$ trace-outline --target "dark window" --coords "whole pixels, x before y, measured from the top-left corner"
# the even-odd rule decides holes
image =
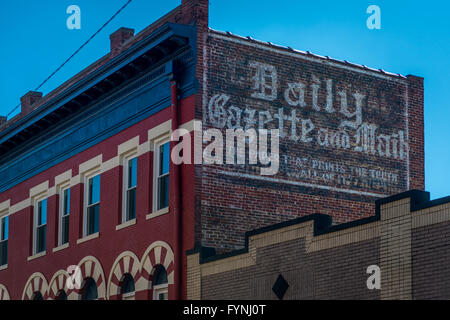
[[[59,290],[56,296],[56,300],[67,300],[67,295],[65,291],[63,290]]]
[[[8,247],[9,227],[9,216],[4,217],[0,218],[0,266],[5,265],[8,263]]]
[[[168,207],[169,203],[169,176],[170,154],[170,142],[163,143],[159,147],[157,181],[157,210],[159,210]]]
[[[137,175],[137,158],[134,158],[130,160],[129,159],[127,167],[128,167],[127,178],[126,203],[126,221],[130,220],[135,219],[136,215],[136,197]]]
[[[154,285],[156,286],[159,285],[167,284],[168,282],[166,269],[164,267],[160,266],[156,269],[154,276],[153,286]]]
[[[35,292],[34,294],[33,292],[32,300],[43,300],[43,297],[41,293],[39,292]]]
[[[86,235],[90,235],[99,232],[99,213],[100,191],[100,175],[96,176],[88,180],[88,199],[87,208]]]
[[[82,296],[82,300],[96,300],[98,297],[98,293],[97,286],[95,282],[92,278],[87,278],[83,287]]]
[[[154,299],[157,300],[168,300],[168,284],[167,273],[166,269],[162,266],[158,266],[156,270],[155,271],[153,281]]]
[[[135,290],[135,285],[134,278],[128,273],[124,275],[121,286],[121,294],[125,294],[134,292]]]
[[[61,219],[61,245],[69,242],[69,225],[70,203],[70,189],[65,189],[62,194],[62,198]]]
[[[46,249],[46,244],[47,210],[47,200],[45,199],[46,200],[39,201],[37,206],[36,229],[36,252],[34,253],[39,253],[45,251]]]

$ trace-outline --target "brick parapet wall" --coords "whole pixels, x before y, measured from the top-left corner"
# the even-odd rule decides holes
[[[315,232],[314,223],[312,219],[287,226],[277,226],[249,234],[247,251],[223,256],[200,258],[199,252],[188,254],[188,299],[276,299],[271,287],[280,273],[290,285],[284,299],[446,299],[450,298],[450,289],[449,272],[447,266],[450,261],[450,197],[432,201],[427,200],[420,202],[410,191],[377,204],[379,213],[368,221],[356,221],[343,226],[326,227]],[[365,284],[370,275],[365,272],[370,265],[379,265],[381,276],[381,290],[369,290]]]

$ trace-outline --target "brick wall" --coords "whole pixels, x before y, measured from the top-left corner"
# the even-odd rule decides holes
[[[450,295],[450,286],[448,266],[450,255],[448,235],[450,231],[450,197],[429,201],[429,194],[421,191],[410,191],[377,201],[375,213],[372,217],[335,226],[328,224],[320,223],[316,215],[301,218],[253,231],[246,234],[247,245],[244,249],[221,255],[205,255],[204,249],[190,251],[188,257],[188,299],[277,299],[272,288],[280,273],[290,285],[282,299],[448,299]],[[377,289],[368,289],[367,282],[369,275],[366,268],[375,265],[380,268],[380,279],[381,287]]]
[[[197,195],[201,227],[196,237],[198,242],[223,252],[242,247],[244,231],[315,213],[332,214],[334,223],[343,223],[371,215],[374,200],[414,188],[424,189],[423,114],[423,78],[411,76],[405,77],[343,62],[224,33],[210,30],[204,55],[203,111],[202,115],[203,129],[219,128],[225,138],[227,129],[280,129],[280,166],[276,175],[264,176],[260,174],[261,164],[249,165],[247,157],[245,165],[218,164],[201,166],[195,174],[201,179],[201,188]]]

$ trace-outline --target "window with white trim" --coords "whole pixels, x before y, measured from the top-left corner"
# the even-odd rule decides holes
[[[7,265],[8,261],[8,249],[9,227],[9,216],[2,216],[4,217],[0,217],[0,266]]]
[[[91,176],[87,176],[85,182],[85,199],[84,222],[84,235],[88,236],[99,232],[99,226],[100,192],[100,174]]]
[[[60,194],[60,204],[59,209],[60,207],[59,218],[59,245],[63,245],[69,242],[69,225],[70,203],[70,188],[66,187],[61,189]]]
[[[168,300],[168,280],[167,273],[166,269],[162,266],[160,264],[155,271],[153,279],[153,299],[156,300]]]
[[[47,220],[47,199],[41,199],[36,201],[34,209],[34,255],[46,251],[46,242]]]
[[[134,300],[135,298],[135,283],[134,279],[131,274],[127,273],[122,277],[122,279],[120,283],[120,293],[122,296],[122,300]]]
[[[169,137],[167,137],[155,142],[154,155],[154,174],[153,203],[154,203],[153,207],[154,211],[157,211],[169,207],[169,177],[170,155],[170,141]]]
[[[123,217],[122,222],[126,222],[132,220],[136,218],[136,201],[137,179],[137,156],[132,157],[134,158],[129,157],[124,159],[123,176],[124,185],[123,200]]]

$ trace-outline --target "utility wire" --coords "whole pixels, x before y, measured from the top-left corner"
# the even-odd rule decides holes
[[[132,2],[132,0],[128,0],[119,10],[100,27],[89,39],[85,42],[68,58],[54,71],[38,86],[32,91],[36,91],[38,90],[47,82],[62,68],[79,52],[98,34],[120,13],[122,11]],[[20,103],[12,109],[7,115],[8,118],[13,112],[19,108],[21,104]]]

